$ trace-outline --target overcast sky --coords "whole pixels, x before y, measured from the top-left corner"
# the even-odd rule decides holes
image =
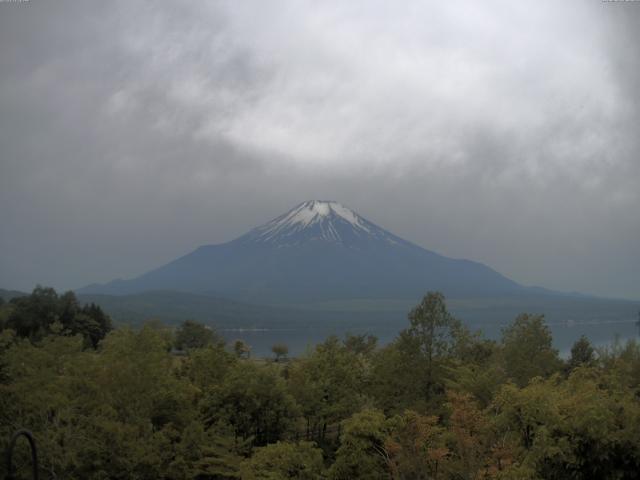
[[[65,289],[144,273],[201,245],[228,241],[307,199],[334,199],[401,237],[448,256],[481,261],[522,284],[640,300],[640,2],[564,1],[284,1],[172,2],[112,1],[31,2],[0,2],[0,288],[29,289],[38,283]]]

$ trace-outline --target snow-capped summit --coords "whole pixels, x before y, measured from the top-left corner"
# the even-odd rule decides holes
[[[360,216],[352,210],[335,201],[309,200],[298,205],[286,213],[251,231],[239,240],[244,241],[273,244],[282,246],[295,245],[310,241],[321,241],[339,243],[351,246],[368,238],[393,242],[397,241],[393,235]]]
[[[285,226],[298,226],[305,227],[311,224],[319,222],[331,217],[336,216],[350,223],[353,227],[368,231],[367,227],[364,226],[361,218],[353,211],[337,202],[333,201],[310,200],[302,203],[288,212],[267,224],[276,227]]]

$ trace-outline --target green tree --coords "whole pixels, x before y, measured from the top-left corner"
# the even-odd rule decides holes
[[[381,409],[387,414],[397,413],[417,403],[424,405],[424,390],[422,386],[423,379],[420,373],[416,371],[417,355],[400,348],[398,340],[376,351],[372,358],[370,381],[367,391],[374,400],[375,405]]]
[[[251,348],[247,343],[242,340],[236,340],[233,345],[233,349],[235,353],[238,358],[250,358]]]
[[[480,332],[472,332],[462,324],[453,330],[454,339],[452,356],[446,368],[447,376],[445,382],[448,390],[457,392],[471,394],[483,408],[489,405],[493,397],[502,384],[506,382],[506,378],[500,356],[501,350],[495,341],[484,339]]]
[[[166,452],[163,465],[162,478],[191,480],[189,479],[231,479],[240,478],[240,466],[243,458],[239,453],[243,446],[235,441],[232,430],[221,423],[206,430],[200,421],[194,421],[186,426],[182,431],[168,431],[160,440],[155,448]]]
[[[26,339],[10,338],[12,330],[0,333],[0,363],[6,363],[6,378],[0,382],[0,438],[5,439],[19,426],[33,430],[38,442],[43,477],[102,479],[148,479],[237,478],[244,445],[235,438],[234,429],[223,422],[217,422],[206,429],[197,402],[208,383],[196,385],[189,375],[182,374],[181,360],[171,355],[167,349],[167,339],[161,330],[146,326],[139,331],[123,328],[109,334],[100,350],[84,349],[81,336],[46,336],[36,346]],[[225,358],[220,352],[235,361],[235,357],[219,348],[209,347],[188,358],[189,363],[194,359],[198,366],[187,370],[190,374],[208,360],[215,361]],[[193,376],[200,382],[206,371]],[[5,476],[3,462],[0,466],[0,478]],[[217,354],[205,358],[208,350]]]
[[[482,478],[486,468],[487,460],[490,456],[490,450],[491,428],[489,420],[471,396],[465,393],[448,392],[448,400],[447,405],[449,409],[448,442],[451,451],[448,463],[448,475],[455,478],[468,479]]]
[[[34,341],[38,341],[50,333],[50,326],[59,319],[59,301],[58,296],[53,288],[46,288],[38,285],[29,296],[12,298],[11,302],[13,308],[7,322],[6,326],[16,331],[18,336],[28,338]]]
[[[595,352],[589,340],[583,335],[573,345],[571,349],[571,355],[568,362],[567,367],[570,371],[580,366],[593,366],[595,362]]]
[[[565,382],[558,374],[547,380],[537,378],[521,389],[513,385],[505,385],[495,399],[492,407],[495,417],[495,427],[498,437],[510,437],[516,447],[513,465],[519,465],[535,473],[534,478],[557,480],[568,478],[583,479],[600,478],[604,479],[635,478],[640,464],[639,434],[636,423],[640,418],[640,407],[630,392],[615,386],[613,390],[603,389],[601,372],[587,368],[577,368]]]
[[[421,410],[434,407],[441,404],[444,397],[444,384],[450,364],[455,352],[456,334],[460,329],[460,323],[449,314],[442,294],[435,292],[428,292],[422,300],[409,314],[410,327],[401,331],[399,337],[389,346],[379,352],[374,359],[374,390],[385,411],[399,411],[411,407]]]
[[[229,369],[222,382],[209,388],[200,404],[206,425],[210,426],[220,422],[228,423],[234,428],[235,436],[243,440],[250,440],[255,446],[260,446],[283,439],[285,434],[294,424],[299,414],[297,405],[293,397],[287,390],[286,385],[275,366],[242,361],[235,364]]]
[[[373,353],[377,346],[378,338],[372,335],[364,334],[358,335],[347,333],[343,342],[347,350],[356,354],[368,356]]]
[[[344,426],[340,446],[337,451],[335,461],[329,470],[328,475],[331,480],[349,480],[353,479],[374,480],[389,479],[389,466],[391,459],[385,444],[390,433],[390,426],[385,416],[381,411],[374,409],[364,409],[344,421]]]
[[[347,350],[336,337],[332,336],[321,344],[317,345],[314,351],[307,357],[294,362],[289,371],[289,387],[301,408],[307,424],[307,439],[313,439],[321,443],[327,438],[327,430],[330,425],[337,425],[344,419],[356,412],[364,403],[365,399],[363,393],[364,385],[365,365],[361,357]]]
[[[175,347],[179,350],[189,350],[203,348],[210,345],[219,344],[223,344],[224,342],[211,327],[192,320],[186,320],[178,327],[175,333]]]
[[[7,326],[7,321],[10,315],[11,310],[12,306],[8,304],[6,302],[0,305],[0,331],[4,330]]]
[[[389,468],[394,479],[407,479],[426,480],[432,478],[438,478],[438,474],[445,466],[449,450],[445,445],[444,428],[438,425],[437,417],[421,415],[408,409],[403,415],[395,417],[392,421],[394,425],[390,434],[385,443],[385,449],[389,457]]]
[[[435,378],[438,360],[451,352],[454,342],[454,332],[460,323],[448,313],[443,295],[438,292],[428,292],[422,300],[409,314],[410,327],[406,330],[402,331],[399,339],[401,348],[417,356],[420,371],[424,374],[424,392],[426,399],[430,396],[435,386]]]
[[[275,356],[275,361],[278,362],[281,358],[286,358],[289,352],[289,349],[287,345],[282,343],[277,343],[279,344],[274,344],[271,349]]]
[[[417,306],[413,308],[409,314],[410,327],[403,332],[408,338],[414,341],[429,364],[433,362],[434,357],[440,356],[450,351],[453,341],[453,328],[458,326],[458,322],[450,315],[446,307],[444,296],[438,292],[428,292]]]
[[[624,344],[617,340],[613,344],[603,348],[598,348],[598,363],[602,365],[613,385],[618,385],[623,386],[629,390],[635,392],[636,396],[640,398],[640,343],[634,339],[629,340]]]
[[[504,368],[507,374],[517,385],[525,386],[531,378],[538,376],[546,377],[560,370],[563,364],[558,356],[558,351],[552,347],[552,334],[544,322],[544,316],[538,315],[520,314],[512,324],[504,329],[502,333],[502,341],[504,361]]]
[[[73,324],[70,330],[72,334],[81,334],[85,338],[85,342],[94,348],[97,348],[99,342],[104,339],[109,332],[113,329],[111,318],[103,311],[101,307],[93,303],[90,303],[82,307],[74,319]],[[91,319],[90,323],[86,318]]]
[[[279,442],[256,449],[254,455],[242,463],[240,468],[242,480],[282,480],[286,479],[307,480],[320,480],[324,469],[322,451],[311,442],[290,443],[286,442]]]
[[[203,392],[221,384],[231,368],[237,364],[238,360],[234,354],[226,351],[222,345],[208,346],[209,347],[194,350],[190,352],[188,356],[184,358],[181,364],[181,374],[189,379],[192,384]]]
[[[30,295],[11,299],[12,307],[6,323],[6,327],[14,329],[19,336],[28,338],[32,341],[39,341],[47,335],[53,334],[74,335],[81,334],[85,340],[85,346],[96,348],[98,344],[112,328],[111,318],[104,313],[100,307],[94,304],[85,305],[81,307],[74,293],[70,291],[58,296],[54,289],[37,286]]]

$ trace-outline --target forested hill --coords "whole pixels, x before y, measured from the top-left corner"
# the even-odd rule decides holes
[[[13,290],[8,290],[0,288],[0,298],[4,300],[4,301],[8,301],[12,299],[13,298],[25,296],[29,295],[30,294],[24,292]]]
[[[327,311],[320,309],[305,309],[283,306],[257,305],[213,296],[174,291],[151,291],[128,295],[114,295],[82,294],[77,296],[81,303],[94,303],[100,306],[118,322],[134,325],[140,325],[146,320],[153,318],[174,325],[187,318],[194,319],[219,328],[301,328],[312,325],[336,326],[362,323],[381,324],[397,317],[395,313],[391,316],[387,312],[343,311]]]
[[[33,432],[38,446],[41,478],[124,479],[287,479],[330,480],[438,478],[442,480],[475,479],[636,479],[640,466],[640,345],[634,341],[595,350],[586,338],[576,339],[568,359],[562,360],[552,345],[551,333],[541,316],[522,314],[513,319],[497,341],[486,340],[479,332],[473,333],[450,315],[441,294],[429,293],[408,313],[408,321],[391,344],[379,347],[375,337],[364,335],[328,338],[298,358],[287,358],[287,345],[274,345],[272,359],[254,359],[248,346],[239,341],[227,346],[214,330],[195,322],[184,322],[176,329],[154,322],[138,330],[107,327],[98,342],[88,342],[97,312],[84,311],[73,302],[73,296],[43,289],[29,299],[0,306],[0,372],[0,446],[3,450],[11,433],[24,426]],[[30,465],[26,449],[18,449],[16,463],[26,472]],[[40,325],[30,324],[36,309]],[[0,479],[9,474],[0,462]]]

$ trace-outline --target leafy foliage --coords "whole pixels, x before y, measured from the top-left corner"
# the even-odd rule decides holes
[[[289,351],[289,347],[285,344],[279,343],[278,344],[274,344],[271,349],[275,356],[275,361],[277,362],[284,358],[288,355]]]
[[[504,329],[502,337],[504,361],[507,375],[519,386],[524,386],[533,378],[537,376],[545,377],[560,370],[561,364],[557,350],[553,349],[551,332],[544,323],[543,316],[538,315],[520,314],[511,325]]]
[[[59,296],[51,289],[37,287],[32,294],[0,305],[0,449],[16,429],[24,427],[33,431],[39,447],[42,478],[123,479],[436,479],[634,479],[640,466],[640,344],[634,341],[594,350],[585,338],[579,339],[564,363],[553,348],[551,336],[542,316],[522,315],[504,330],[501,342],[491,342],[468,330],[448,314],[442,295],[429,293],[409,315],[410,325],[393,343],[379,349],[373,336],[331,337],[304,356],[283,362],[251,358],[244,343],[225,347],[211,328],[188,321],[175,331],[153,322],[136,330],[124,327],[112,331],[108,317],[97,306],[80,306],[71,292]],[[16,449],[16,464],[23,470],[29,465],[27,451]],[[0,477],[7,476],[1,464]]]
[[[315,440],[321,443],[327,439],[327,432],[330,425],[337,424],[359,410],[364,403],[363,389],[364,385],[364,366],[363,359],[349,350],[335,337],[331,337],[323,343],[318,345],[311,355],[296,362],[289,371],[289,382],[290,388],[306,420],[306,438]]]
[[[277,442],[263,447],[257,448],[253,456],[242,463],[240,468],[242,479],[247,480],[278,480],[285,479],[308,480],[320,480],[324,469],[322,451],[310,442],[291,443],[287,442]]]
[[[595,351],[590,342],[585,336],[581,336],[581,338],[574,343],[571,349],[571,355],[567,365],[568,370],[572,370],[580,366],[593,366],[595,363]]]
[[[353,478],[366,479],[381,479],[388,478],[388,466],[389,458],[385,448],[385,443],[390,431],[387,419],[381,411],[374,409],[363,409],[344,422],[344,432],[341,438],[341,444],[336,453],[336,459],[329,471],[329,478],[333,480],[345,480]]]
[[[278,375],[277,370],[269,366],[263,366],[250,362],[238,362],[230,368],[221,383],[210,388],[200,403],[206,425],[212,425],[221,422],[227,422],[233,427],[235,436],[258,446],[277,441],[286,433],[297,414],[297,406],[293,397],[287,390],[286,382]]]
[[[406,408],[414,408],[425,409],[442,404],[448,372],[456,347],[457,333],[461,331],[460,322],[451,316],[447,310],[442,294],[430,292],[422,300],[409,314],[410,327],[402,331],[393,343],[381,351],[374,361],[375,376],[374,381],[376,385],[375,394],[385,411],[400,411]]]
[[[13,298],[10,302],[12,306],[4,323],[4,327],[13,329],[18,336],[27,338],[36,341],[52,333],[71,335],[81,334],[84,338],[85,345],[96,348],[98,344],[112,328],[110,317],[104,313],[100,307],[92,303],[84,306],[80,306],[73,292],[69,291],[60,296],[56,293],[54,289],[37,286],[33,291],[31,295]]]
[[[201,323],[190,320],[185,320],[178,328],[175,333],[175,347],[179,350],[188,350],[207,347],[207,346],[217,344],[224,344],[223,339],[211,328]]]

